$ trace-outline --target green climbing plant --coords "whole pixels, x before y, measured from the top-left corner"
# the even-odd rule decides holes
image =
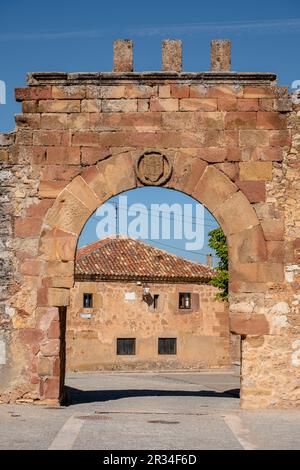
[[[210,230],[209,234],[209,240],[208,244],[210,248],[214,249],[219,260],[216,269],[216,275],[210,283],[221,290],[216,294],[216,298],[220,300],[224,301],[228,300],[228,282],[229,278],[228,271],[228,250],[226,238],[225,234],[221,228]]]

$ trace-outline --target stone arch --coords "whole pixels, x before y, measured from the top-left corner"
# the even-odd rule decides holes
[[[41,284],[38,294],[38,306],[45,307],[45,318],[51,329],[59,320],[60,309],[69,305],[69,291],[73,284],[74,262],[78,238],[87,220],[99,206],[111,197],[120,193],[140,186],[134,171],[136,154],[132,152],[124,152],[107,158],[85,169],[62,190],[45,216],[39,244],[39,252]],[[231,284],[233,293],[247,291],[247,286],[258,281],[263,272],[264,261],[266,260],[266,244],[261,226],[253,207],[240,189],[223,172],[201,160],[191,159],[183,163],[177,158],[172,157],[173,173],[165,187],[181,191],[191,196],[204,205],[220,223],[227,237],[229,249]],[[231,331],[238,334],[266,334],[268,325],[263,315],[253,314],[250,319],[235,304],[230,317]],[[44,392],[47,399],[58,399],[62,385],[61,374],[57,373],[56,377],[48,378]]]
[[[75,177],[61,192],[45,216],[39,244],[39,257],[42,265],[41,276],[47,277],[48,270],[47,265],[51,266],[51,275],[59,277],[62,272],[68,276],[62,276],[59,289],[69,289],[71,280],[67,278],[72,275],[77,241],[83,227],[88,219],[98,207],[111,197],[127,190],[133,189],[139,186],[134,170],[135,152],[125,152],[113,156],[109,156],[92,166],[85,169],[80,175]],[[266,261],[267,257],[266,244],[261,225],[253,208],[244,194],[230,178],[214,166],[208,165],[201,160],[192,159],[189,163],[188,172],[184,171],[184,177],[180,178],[177,173],[183,170],[176,167],[176,158],[173,162],[174,169],[172,177],[165,187],[183,192],[191,196],[206,207],[213,215],[219,223],[227,237],[229,249],[230,269],[237,276],[240,271],[240,265],[249,265]],[[252,271],[251,277],[247,278],[247,274],[243,275],[244,282],[255,282],[255,276]],[[48,306],[54,306],[52,301]],[[67,267],[68,262],[70,266],[69,271]]]

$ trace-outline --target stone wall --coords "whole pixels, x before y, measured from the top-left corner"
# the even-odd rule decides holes
[[[130,42],[115,48],[116,55],[126,46],[124,68],[113,73],[34,73],[29,75],[27,88],[16,90],[16,99],[22,102],[22,114],[16,117],[15,141],[8,147],[10,160],[3,163],[4,180],[13,165],[13,176],[7,180],[11,207],[4,243],[7,260],[13,257],[4,280],[5,290],[13,268],[12,289],[1,315],[2,334],[9,343],[6,365],[0,365],[0,393],[3,401],[59,400],[60,386],[60,327],[59,308],[68,306],[74,279],[74,259],[78,237],[86,221],[97,207],[113,195],[148,183],[146,174],[140,175],[136,164],[146,151],[154,151],[168,162],[170,173],[159,181],[160,185],[185,192],[207,206],[227,234],[230,260],[230,327],[232,332],[242,335],[242,368],[241,401],[243,407],[294,407],[300,404],[299,248],[300,244],[299,181],[299,105],[295,97],[293,103],[286,87],[277,86],[275,74],[261,73],[236,73],[227,71],[230,63],[228,42],[213,43],[213,72],[181,73],[180,42],[165,43],[163,72],[136,73],[132,71],[132,46]],[[5,161],[7,147],[1,143],[1,156]],[[13,225],[13,246],[9,239],[11,221]],[[172,49],[176,52],[176,60],[172,60]],[[115,65],[123,62],[116,57]]]
[[[157,309],[142,299],[143,288],[132,282],[110,282],[77,282],[71,290],[70,303],[67,316],[67,370],[118,370],[193,369],[226,367],[230,366],[229,335],[229,321],[228,310],[225,303],[215,300],[216,288],[205,284],[158,284],[148,283],[152,295],[159,294]],[[116,355],[116,338],[136,337],[136,354],[132,356]],[[159,336],[160,338],[170,337],[177,338],[177,355],[158,355],[157,346]],[[191,309],[184,310],[179,309],[179,292],[191,292]],[[83,293],[93,293],[93,308],[83,309]],[[125,293],[130,293],[132,300],[126,300]]]

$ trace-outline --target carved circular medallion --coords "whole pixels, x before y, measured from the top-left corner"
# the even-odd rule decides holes
[[[167,182],[171,176],[172,170],[172,165],[167,156],[158,151],[150,150],[143,153],[136,161],[135,168],[136,174],[139,180],[145,185],[151,185],[158,186],[163,184]]]

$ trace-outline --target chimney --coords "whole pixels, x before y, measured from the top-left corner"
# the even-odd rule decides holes
[[[114,72],[133,72],[133,41],[126,39],[124,40],[118,40],[114,41]]]
[[[222,40],[211,40],[211,72],[231,71],[231,41],[224,39]]]
[[[177,72],[181,72],[182,68],[182,40],[174,40],[168,39],[162,41],[162,70],[168,72],[166,71]]]
[[[213,262],[212,255],[211,253],[210,253],[206,255],[206,265],[210,267],[214,266],[213,265],[212,260]]]

